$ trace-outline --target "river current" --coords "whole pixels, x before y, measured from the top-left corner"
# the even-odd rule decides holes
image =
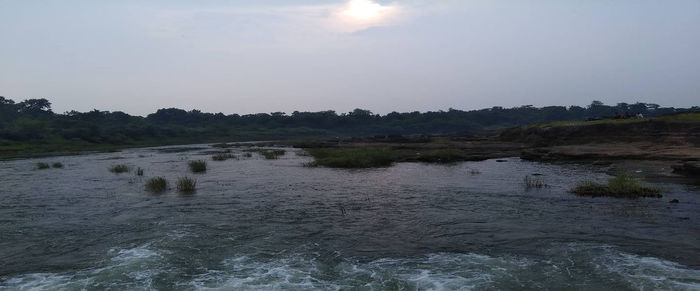
[[[210,146],[200,145],[195,148],[149,148],[125,150],[121,152],[0,162],[0,289],[18,290],[153,290],[318,290],[700,290],[700,187],[691,185],[659,182],[652,184],[664,188],[664,198],[628,199],[576,197],[567,190],[583,180],[605,181],[609,176],[598,166],[575,164],[547,164],[525,161],[515,158],[443,165],[404,162],[387,168],[356,170],[302,167],[311,158],[296,154],[301,150],[290,149],[278,160],[267,160],[255,153],[252,157],[216,162],[211,160]],[[188,196],[171,189],[163,194],[151,194],[143,189],[146,179],[157,176],[166,177],[174,189],[177,178],[187,176],[197,179],[197,192]],[[110,173],[107,168],[119,164],[143,168],[145,175]],[[202,174],[190,174],[186,162],[199,159],[207,160],[209,170]],[[547,182],[547,188],[527,189],[522,182],[527,174]],[[36,170],[36,162],[62,162],[65,168]]]

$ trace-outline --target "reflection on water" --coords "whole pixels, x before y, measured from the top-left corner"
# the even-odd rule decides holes
[[[667,190],[662,199],[633,200],[578,197],[566,192],[580,180],[607,178],[598,168],[578,165],[549,165],[510,159],[502,164],[493,160],[445,165],[406,163],[387,168],[366,170],[345,170],[301,167],[309,158],[295,155],[291,148],[280,160],[266,160],[258,156],[220,162],[209,161],[206,174],[188,174],[187,160],[209,158],[204,149],[191,148],[185,151],[138,149],[115,153],[41,159],[64,162],[65,169],[33,170],[37,159],[2,162],[0,169],[0,259],[0,288],[119,289],[348,289],[540,289],[547,287],[554,289],[700,289],[700,200],[697,187],[661,183]],[[145,179],[156,176],[167,177],[172,186],[179,176],[196,177],[198,189],[195,195],[180,195],[174,189],[158,196],[144,192]],[[145,169],[145,176],[110,173],[106,168],[120,163]],[[526,190],[522,183],[524,175],[539,174],[549,188]],[[679,204],[667,203],[678,198]]]

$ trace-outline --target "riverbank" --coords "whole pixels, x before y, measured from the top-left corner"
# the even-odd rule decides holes
[[[365,138],[346,138],[291,140],[263,142],[258,145],[285,145],[304,149],[316,160],[306,165],[342,168],[361,168],[384,167],[403,162],[449,163],[518,157],[528,160],[549,162],[574,161],[604,165],[610,164],[614,161],[660,161],[664,163],[664,167],[685,175],[697,175],[697,163],[700,159],[700,114],[692,113],[645,119],[619,120],[601,120],[589,122],[561,122],[526,126],[495,132],[489,132],[473,135],[419,136],[376,136]],[[93,151],[115,151],[130,147],[145,147],[193,143],[189,140],[167,140],[125,145],[72,144],[18,145],[0,147],[0,159],[76,154]],[[236,146],[236,143],[224,144],[214,145],[218,147]],[[217,142],[212,140],[195,142]]]
[[[626,120],[602,120],[590,122],[574,122],[527,126],[505,130],[499,133],[465,136],[419,137],[388,140],[385,136],[363,139],[317,141],[291,145],[306,149],[316,160],[308,165],[342,168],[384,167],[401,162],[452,163],[463,161],[476,161],[509,157],[519,157],[526,160],[546,162],[572,162],[604,166],[658,176],[674,176],[678,174],[697,177],[700,158],[700,114],[681,114],[657,118]],[[636,165],[645,165],[643,170],[635,169]]]

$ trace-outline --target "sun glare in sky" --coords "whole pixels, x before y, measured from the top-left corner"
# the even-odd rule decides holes
[[[359,21],[369,21],[380,20],[385,14],[391,10],[391,8],[383,6],[382,5],[370,0],[351,0],[343,12],[343,14],[347,16],[352,19]]]

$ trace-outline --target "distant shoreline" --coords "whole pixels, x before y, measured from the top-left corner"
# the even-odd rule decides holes
[[[700,113],[685,114],[636,120],[600,120],[592,122],[563,122],[525,126],[490,133],[434,136],[421,135],[401,136],[376,135],[362,138],[307,138],[246,141],[214,144],[215,147],[237,146],[243,143],[270,146],[274,145],[289,146],[306,149],[316,160],[311,166],[322,166],[344,168],[366,168],[387,166],[399,162],[451,163],[463,161],[476,161],[512,157],[518,157],[528,160],[549,162],[564,161],[585,161],[597,164],[609,164],[613,161],[627,160],[648,161],[659,161],[676,168],[679,173],[695,175],[697,163],[700,159]],[[68,155],[77,155],[95,152],[110,152],[130,148],[172,146],[221,142],[221,139],[204,140],[175,139],[163,141],[152,141],[129,145],[37,144],[16,145],[15,151],[0,147],[0,160],[35,158]]]

